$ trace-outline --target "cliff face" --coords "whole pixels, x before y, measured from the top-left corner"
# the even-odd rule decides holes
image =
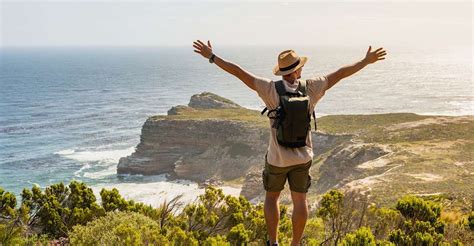
[[[237,104],[208,93],[192,96],[191,107],[183,106],[173,107],[170,111],[168,117],[150,117],[143,125],[140,142],[135,151],[132,155],[120,159],[117,170],[119,174],[136,174],[151,175],[167,173],[174,177],[200,181],[211,179],[231,180],[244,176],[251,167],[261,165],[262,157],[265,153],[268,140],[268,131],[263,127],[243,121],[229,119],[207,118],[199,118],[188,117],[184,119],[178,117],[190,113],[201,114],[200,109],[212,109],[213,107],[221,109],[229,109],[241,108]]]
[[[406,113],[399,114],[326,116],[318,119],[320,132],[312,134],[313,145],[315,156],[311,170],[312,184],[308,197],[317,199],[322,194],[332,188],[369,190],[379,204],[390,203],[406,193],[425,194],[438,193],[461,194],[465,197],[474,196],[474,162],[472,156],[474,148],[474,120],[472,116],[455,117],[433,116],[423,116]],[[117,170],[118,174],[134,174],[151,175],[167,173],[170,177],[193,180],[202,183],[207,180],[221,181],[242,186],[242,195],[255,201],[262,200],[264,193],[261,177],[270,131],[267,117],[261,116],[258,111],[246,109],[226,99],[210,93],[203,93],[192,97],[188,106],[179,105],[170,109],[167,115],[149,117],[143,125],[140,142],[133,154],[120,159]]]
[[[199,181],[203,181],[210,178],[218,178],[228,180],[240,177],[252,166],[259,164],[260,160],[266,149],[264,147],[268,138],[263,129],[240,122],[221,120],[177,120],[148,118],[143,127],[140,142],[135,153],[128,157],[119,159],[118,173],[152,175],[166,173],[170,173],[179,178],[184,178]]]

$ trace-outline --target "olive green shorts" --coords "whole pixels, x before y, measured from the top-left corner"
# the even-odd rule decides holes
[[[273,192],[278,192],[283,190],[287,179],[290,187],[291,191],[303,193],[307,193],[309,188],[311,184],[311,177],[309,174],[309,170],[312,164],[312,160],[306,163],[294,165],[287,167],[279,167],[271,165],[267,162],[266,155],[265,156],[265,167],[262,173],[263,184],[266,191]]]

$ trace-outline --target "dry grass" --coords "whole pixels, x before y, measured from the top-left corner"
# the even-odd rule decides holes
[[[446,211],[442,210],[440,217],[441,220],[447,223],[448,223],[452,224],[457,223],[462,220],[464,215],[459,211]]]

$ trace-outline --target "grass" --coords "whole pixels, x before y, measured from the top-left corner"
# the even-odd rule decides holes
[[[221,109],[196,109],[188,107],[184,108],[177,109],[177,115],[164,115],[152,116],[150,120],[162,120],[166,119],[173,120],[208,120],[212,119],[221,120],[227,120],[238,121],[248,123],[254,125],[258,127],[268,127],[269,125],[267,116],[262,116],[259,112],[255,110],[251,110],[243,108]]]
[[[227,180],[223,181],[224,185],[227,186],[239,188],[244,184],[245,178],[244,176],[231,180]]]
[[[424,116],[418,115],[411,113],[391,113],[389,114],[381,114],[359,115],[335,115],[325,116],[318,119],[318,125],[323,132],[331,134],[355,134],[370,131],[376,129],[382,128],[389,125],[425,119],[430,116]]]
[[[332,134],[354,134],[366,142],[389,143],[412,142],[416,141],[437,140],[441,140],[445,141],[463,139],[474,139],[474,117],[464,120],[455,121],[444,123],[436,123],[436,119],[444,119],[447,117],[434,116],[423,116],[410,113],[395,113],[391,114],[357,115],[338,115],[321,117],[318,123],[322,131]],[[435,123],[409,127],[396,128],[392,129],[390,127],[403,123],[420,121],[426,119],[433,119]],[[448,117],[454,119],[456,117]]]
[[[223,102],[226,103],[238,105],[236,103],[228,99],[215,94],[210,92],[204,92],[198,95],[200,96],[209,97],[217,101]]]

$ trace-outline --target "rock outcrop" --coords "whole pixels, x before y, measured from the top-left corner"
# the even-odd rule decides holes
[[[367,170],[358,168],[360,164],[377,159],[389,153],[382,147],[372,144],[352,144],[343,145],[336,147],[323,162],[319,170],[319,175],[320,177],[317,181],[316,190],[317,188],[318,193],[324,193],[332,188],[338,188],[353,180],[366,177],[371,174]]]
[[[209,92],[202,92],[204,93],[194,95],[192,96],[188,105],[189,107],[201,109],[206,109],[227,108],[241,108],[241,106],[230,100],[219,96]]]
[[[264,128],[242,121],[213,118],[194,118],[190,117],[185,119],[169,117],[151,117],[143,124],[140,142],[135,151],[131,156],[120,158],[117,170],[118,174],[132,174],[153,175],[167,173],[173,177],[187,179],[201,182],[211,178],[215,179],[230,180],[244,176],[250,167],[260,165],[268,142],[268,131]],[[199,107],[208,109],[241,108],[239,105],[210,93],[204,93],[193,96],[189,105],[173,107],[169,112],[170,117],[174,115],[180,116],[180,112],[189,112],[195,110]]]

